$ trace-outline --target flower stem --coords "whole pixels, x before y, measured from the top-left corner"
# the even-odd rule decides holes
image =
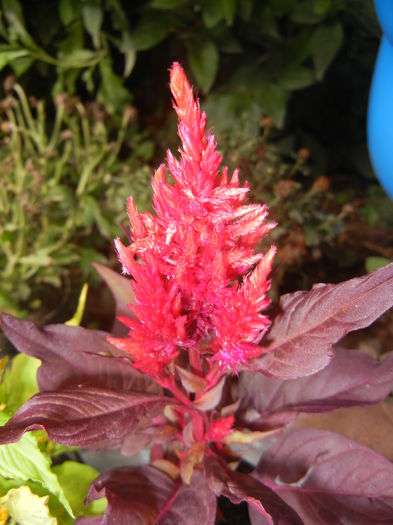
[[[170,375],[162,378],[157,378],[156,381],[164,388],[168,389],[172,393],[174,397],[184,405],[188,407],[192,404],[188,396],[182,391],[178,388],[175,382],[174,376]]]

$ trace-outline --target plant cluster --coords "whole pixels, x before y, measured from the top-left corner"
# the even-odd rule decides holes
[[[84,499],[89,485],[99,473],[93,468],[76,460],[76,454],[67,448],[51,442],[43,432],[34,432],[25,436],[17,443],[0,447],[0,524],[36,525],[70,524],[74,522],[71,516],[78,516],[102,513],[105,508],[105,500],[95,502],[87,507],[84,506]],[[1,407],[0,420],[2,425],[37,391],[36,372],[40,364],[38,360],[20,353],[13,358],[9,366],[5,357],[0,362],[1,371],[0,398]],[[62,458],[67,450],[67,461]]]
[[[209,91],[220,74],[231,78],[223,84],[224,102],[239,109],[239,104],[255,104],[271,115],[275,122],[282,123],[290,92],[315,84],[321,79],[343,42],[343,15],[349,7],[341,0],[267,0],[263,1],[243,0],[237,2],[233,0],[154,0],[150,2],[122,2],[118,0],[62,0],[51,2],[40,1],[24,5],[16,0],[2,0],[0,66],[10,65],[18,76],[33,70],[51,86],[55,93],[62,91],[74,93],[78,81],[108,107],[117,110],[131,99],[124,82],[133,72],[138,54],[154,49],[160,49],[160,64],[164,53],[168,64],[174,50],[186,58],[199,88],[204,94]],[[242,97],[244,82],[252,92],[251,99]],[[240,66],[245,66],[242,72],[238,71]]]
[[[248,184],[240,184],[237,170],[230,178],[227,167],[220,170],[221,161],[212,132],[206,132],[206,119],[179,63],[172,66],[170,83],[182,146],[179,159],[168,150],[166,165],[159,166],[152,181],[154,213],[139,213],[132,198],[127,203],[131,226],[130,244],[114,241],[126,278],[101,267],[100,271],[116,294],[120,324],[112,335],[75,326],[51,325],[43,327],[3,314],[2,326],[7,337],[19,350],[42,361],[37,373],[39,393],[30,398],[0,430],[1,443],[15,442],[27,431],[43,429],[54,442],[69,446],[116,449],[130,455],[150,446],[150,465],[117,467],[99,475],[90,485],[86,503],[106,497],[108,504],[104,515],[78,517],[77,524],[215,525],[217,516],[217,497],[225,497],[235,504],[246,502],[252,524],[390,523],[392,515],[392,463],[371,450],[337,434],[311,429],[287,429],[300,412],[328,412],[340,407],[377,403],[390,394],[393,384],[393,361],[391,353],[380,363],[360,352],[333,347],[347,332],[367,326],[393,304],[393,264],[384,267],[368,275],[335,285],[317,284],[312,290],[283,295],[276,310],[269,310],[268,296],[275,246],[263,254],[254,247],[275,225],[267,220],[266,205],[247,203]],[[255,442],[264,452],[256,468],[248,475],[236,469],[243,454]]]
[[[147,177],[146,162],[152,153],[152,144],[136,131],[135,112],[131,107],[126,110],[118,131],[114,134],[103,110],[98,104],[83,105],[77,98],[64,94],[56,96],[53,126],[48,130],[45,106],[41,101],[29,100],[21,86],[9,80],[9,95],[0,102],[2,136],[0,146],[2,173],[0,184],[0,304],[1,310],[14,311],[42,306],[36,302],[32,304],[32,293],[39,297],[45,284],[59,288],[68,277],[71,267],[79,266],[83,277],[87,278],[92,260],[106,261],[104,239],[112,239],[117,230],[116,224],[125,220],[124,206],[125,188],[130,180],[140,198],[140,204],[145,205],[148,193],[145,182]],[[134,175],[130,176],[130,169],[135,170]]]
[[[289,265],[304,263],[308,259],[320,260],[325,246],[331,246],[332,242],[343,231],[345,212],[343,205],[330,190],[331,180],[326,176],[313,174],[310,165],[310,158],[315,153],[304,147],[295,152],[293,135],[277,136],[269,117],[264,117],[262,121],[245,119],[240,121],[240,126],[232,129],[226,129],[220,109],[215,109],[208,101],[205,107],[207,111],[212,111],[216,118],[215,133],[219,138],[220,150],[230,166],[239,165],[242,177],[250,182],[250,197],[257,202],[269,202],[270,213],[279,226],[273,230],[271,237],[280,249],[280,261]]]

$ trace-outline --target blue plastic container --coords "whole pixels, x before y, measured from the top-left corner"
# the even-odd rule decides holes
[[[367,133],[369,153],[374,170],[381,184],[390,197],[393,198],[393,0],[375,0],[375,6],[379,21],[384,32],[378,53],[370,92],[368,112]]]

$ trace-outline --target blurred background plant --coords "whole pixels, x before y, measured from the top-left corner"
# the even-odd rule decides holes
[[[371,0],[135,0],[29,0],[0,0],[0,68],[4,83],[4,97],[1,103],[0,258],[0,309],[22,313],[36,308],[37,316],[56,316],[69,296],[79,292],[81,281],[92,281],[90,262],[114,260],[111,239],[119,234],[119,223],[124,222],[126,197],[133,193],[141,210],[148,208],[150,196],[149,179],[168,146],[177,148],[175,121],[168,105],[167,68],[178,59],[192,75],[227,164],[241,167],[241,177],[250,180],[254,199],[269,202],[272,214],[280,225],[272,235],[279,246],[281,264],[275,279],[281,292],[309,286],[315,280],[339,280],[363,271],[367,257],[391,260],[391,204],[379,189],[367,159],[364,130],[368,91],[380,33]]]
[[[48,125],[44,103],[32,98],[28,99],[22,87],[9,76],[6,80],[8,95],[0,102],[1,122],[0,156],[2,168],[2,176],[0,183],[0,309],[20,313],[25,307],[28,311],[42,307],[44,287],[61,288],[61,301],[57,292],[56,308],[64,303],[72,285],[91,277],[91,260],[106,261],[105,253],[110,253],[112,240],[119,232],[119,226],[126,218],[126,204],[130,183],[134,189],[139,206],[145,207],[149,199],[149,185],[150,171],[145,163],[153,153],[153,144],[135,129],[136,109],[127,106],[117,130],[99,103],[82,104],[79,99],[64,93],[56,96],[53,108],[53,125]]]
[[[19,442],[0,446],[0,522],[5,525],[15,523],[22,525],[42,524],[49,525],[71,525],[78,516],[103,514],[106,506],[106,500],[102,499],[85,507],[84,502],[90,482],[99,474],[97,470],[81,461],[79,448],[59,445],[50,440],[44,431],[39,430],[23,436]],[[19,353],[0,332],[0,425],[4,425],[31,396],[39,391],[36,376],[40,363],[38,359]],[[83,314],[85,289],[80,296],[78,308],[73,317],[67,324],[78,325],[79,317]]]
[[[184,55],[202,93],[208,93],[217,80],[222,90],[220,103],[225,105],[230,114],[240,102],[243,110],[253,104],[267,112],[276,124],[282,125],[290,92],[321,82],[326,71],[343,43],[344,33],[343,26],[351,10],[345,0],[267,0],[263,1],[243,0],[160,0],[125,2],[118,0],[62,0],[49,2],[41,0],[20,3],[16,0],[2,0],[0,35],[2,39],[0,67],[10,66],[18,76],[24,75],[27,85],[55,94],[65,91],[70,94],[82,89],[113,111],[120,109],[132,98],[125,82],[133,72],[138,54],[160,47],[160,54],[169,64],[171,54]],[[246,89],[248,95],[246,99],[242,96]],[[358,17],[359,9],[352,9]]]

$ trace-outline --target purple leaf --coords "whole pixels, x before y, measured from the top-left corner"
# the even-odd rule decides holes
[[[81,327],[74,327],[61,324],[39,328],[32,322],[19,319],[10,315],[2,314],[1,318],[3,330],[8,338],[19,351],[40,359],[42,363],[37,374],[38,385],[41,391],[50,391],[75,385],[92,386],[118,390],[132,390],[140,392],[161,393],[161,388],[148,376],[142,374],[132,368],[131,363],[127,355],[106,342],[107,333],[95,330],[88,330]]]
[[[240,374],[239,383],[239,397],[242,401],[241,409],[254,408],[260,413],[275,413],[283,411],[326,412],[341,407],[378,403],[391,393],[393,389],[393,352],[380,362],[357,350],[336,349],[334,358],[328,366],[314,375],[293,380],[283,380],[267,377],[258,373],[244,372]]]
[[[102,525],[103,520],[103,516],[101,515],[97,515],[99,516],[84,516],[80,517],[75,521],[75,525]]]
[[[82,388],[65,389],[55,392],[45,392],[37,394],[27,401],[11,419],[0,430],[0,443],[3,444],[18,440],[24,432],[31,430],[44,429],[50,438],[59,443],[70,446],[110,448],[120,448],[127,453],[130,445],[135,453],[135,441],[141,434],[146,437],[139,442],[139,449],[145,446],[149,436],[154,430],[151,420],[162,413],[165,406],[174,400],[160,396],[122,391],[86,387]]]
[[[90,487],[87,499],[88,502],[106,495],[108,504],[102,525],[128,525],[132,524],[145,525],[214,525],[216,514],[216,498],[209,488],[204,477],[199,471],[195,471],[189,486],[174,481],[165,474],[152,466],[145,466],[141,467],[125,467],[111,470],[97,478]]]
[[[269,352],[253,361],[251,366],[267,375],[284,379],[292,379],[313,374],[324,368],[332,358],[332,345],[338,341],[347,333],[367,326],[393,305],[393,263],[392,263],[368,275],[350,280],[336,285],[326,284],[315,285],[310,292],[301,291],[283,296],[280,301],[280,312],[273,323],[267,338],[273,342],[265,349]]]
[[[238,504],[244,501],[248,503],[249,508],[254,508],[256,513],[261,516],[261,523],[265,523],[269,525],[302,525],[303,523],[298,514],[268,487],[249,475],[230,470],[226,465],[217,459],[211,456],[205,460],[205,466],[207,478],[212,491],[218,496],[226,496],[233,504]]]
[[[131,281],[130,278],[125,277],[105,266],[98,263],[93,263],[93,265],[101,277],[105,282],[109,288],[115,300],[115,309],[116,317],[111,332],[117,336],[122,336],[127,334],[129,330],[121,323],[117,319],[118,316],[124,316],[132,318],[135,317],[126,305],[135,303],[135,295],[131,285]]]
[[[393,515],[393,466],[391,462],[367,448],[337,434],[316,430],[294,430],[280,435],[272,446],[263,456],[257,470],[257,476],[260,481],[267,484],[289,504],[295,509],[306,523],[322,525],[355,525],[391,524]],[[260,525],[256,513],[251,512],[252,525]]]

